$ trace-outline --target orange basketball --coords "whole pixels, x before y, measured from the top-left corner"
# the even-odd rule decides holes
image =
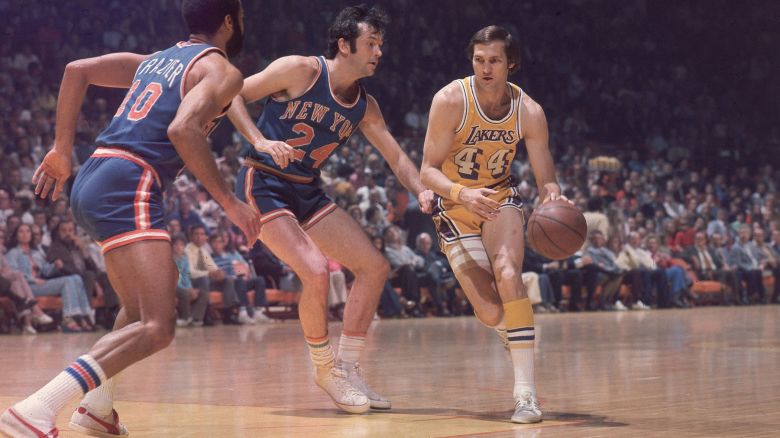
[[[585,240],[587,232],[587,225],[584,217],[578,208],[566,201],[557,200],[545,203],[535,209],[529,219],[527,229],[527,241],[533,250],[543,256],[553,260],[562,260],[568,258],[581,248]]]

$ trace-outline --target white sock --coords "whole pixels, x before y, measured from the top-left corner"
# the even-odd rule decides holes
[[[365,345],[365,336],[350,336],[342,334],[340,338],[338,357],[339,361],[349,364],[353,364],[359,361],[363,349]]]
[[[80,405],[86,408],[91,414],[101,417],[108,417],[112,415],[114,398],[119,375],[115,375],[102,384],[101,386],[87,393],[82,400]]]
[[[511,357],[513,363],[515,380],[513,394],[515,398],[521,397],[524,392],[531,392],[532,396],[536,394],[534,379],[534,352],[533,348],[516,348],[510,350]]]
[[[50,420],[53,424],[55,417],[64,407],[68,403],[75,398],[95,388],[107,379],[105,373],[97,362],[90,355],[83,355],[43,387],[29,397],[15,405],[14,409],[26,418]]]
[[[330,369],[335,363],[335,355],[331,345],[327,336],[323,338],[315,339],[306,338],[311,360],[317,369]]]

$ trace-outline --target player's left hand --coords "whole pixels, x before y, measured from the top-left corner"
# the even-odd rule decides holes
[[[417,198],[422,212],[428,214],[432,213],[433,206],[434,192],[431,190],[425,190],[419,193]]]
[[[46,198],[51,191],[52,200],[57,200],[64,188],[65,184],[72,172],[71,158],[70,154],[62,153],[58,149],[54,148],[47,153],[42,162],[34,174],[31,182],[36,185],[34,193],[42,198]]]

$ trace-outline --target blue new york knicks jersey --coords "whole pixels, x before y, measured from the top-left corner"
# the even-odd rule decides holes
[[[276,165],[269,154],[257,152],[254,148],[250,148],[249,157],[259,163],[288,175],[307,178],[317,178],[320,173],[319,168],[338,147],[344,144],[363,119],[367,106],[366,93],[361,85],[356,101],[348,103],[340,102],[331,91],[328,69],[324,58],[318,57],[320,71],[317,78],[309,90],[299,97],[288,101],[280,101],[269,97],[257,125],[258,129],[269,140],[284,141],[295,148],[295,159],[283,171]]]
[[[223,53],[220,49],[210,45],[199,43],[181,42],[171,47],[154,54],[142,62],[136,71],[132,85],[108,127],[96,139],[97,146],[117,147],[131,152],[140,157],[154,168],[165,185],[173,180],[184,164],[167,135],[168,127],[174,119],[184,95],[185,79],[190,68],[196,60],[213,51]],[[208,134],[216,125],[216,120],[204,128]]]

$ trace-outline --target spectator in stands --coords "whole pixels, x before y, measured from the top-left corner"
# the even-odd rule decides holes
[[[603,286],[599,307],[604,310],[628,310],[623,303],[619,300],[618,293],[624,274],[621,269],[617,266],[615,253],[605,246],[606,240],[603,232],[597,229],[590,233],[590,244],[586,250],[586,254],[591,258],[592,262],[587,268],[597,273],[595,281]]]
[[[776,258],[780,259],[780,228],[773,230],[771,234],[771,240],[769,246],[772,250]],[[780,304],[780,279],[776,275],[775,278],[774,291],[772,299],[772,303]]]
[[[740,302],[736,299],[742,295],[742,288],[739,276],[735,269],[729,269],[724,263],[724,259],[713,246],[709,245],[706,232],[702,231],[698,231],[695,236],[695,245],[688,250],[687,259],[691,260],[696,275],[699,280],[704,280],[717,281],[728,287],[732,294],[732,300],[737,303]],[[717,232],[712,235],[721,236]]]
[[[211,255],[218,268],[225,273],[225,277],[233,280],[236,293],[240,304],[238,316],[238,320],[243,324],[256,324],[262,317],[255,319],[256,314],[254,306],[250,305],[248,298],[248,290],[255,290],[256,304],[265,305],[265,282],[262,277],[252,276],[247,261],[237,252],[232,244],[228,250],[225,237],[215,233],[208,238],[212,251]]]
[[[103,298],[105,303],[112,307],[118,304],[118,298],[105,272],[100,272],[89,255],[83,241],[76,236],[76,225],[72,220],[66,219],[59,223],[52,231],[53,236],[51,245],[46,254],[48,262],[52,263],[57,260],[61,261],[63,265],[57,272],[57,276],[78,275],[82,278],[88,298],[98,297]]]
[[[22,318],[22,334],[34,334],[37,332],[33,325],[46,325],[52,323],[53,319],[44,313],[36,301],[33,293],[22,272],[12,269],[9,265],[4,254],[0,252],[0,277],[6,280],[8,288],[6,295],[13,301]]]
[[[778,294],[778,283],[780,283],[780,258],[773,248],[766,242],[764,230],[760,227],[754,228],[754,237],[753,241],[754,251],[757,255],[757,259],[760,268],[766,277],[770,275],[774,278],[774,290],[771,298],[767,297],[767,302],[773,302],[777,300]]]
[[[727,237],[730,235],[727,218],[728,213],[725,208],[719,208],[716,213],[716,217],[708,223],[706,233],[708,237],[712,238],[713,234],[717,233],[723,236]]]
[[[731,263],[735,265],[739,270],[741,277],[747,286],[747,293],[742,300],[748,304],[755,302],[754,296],[758,297],[759,302],[763,302],[766,296],[765,288],[763,282],[762,272],[757,258],[758,252],[751,240],[751,230],[750,226],[746,224],[742,224],[738,230],[738,239],[731,248],[730,255]]]
[[[636,272],[638,280],[632,283],[632,293],[636,301],[631,307],[636,310],[649,310],[654,301],[653,294],[657,297],[663,297],[666,293],[666,278],[663,270],[658,268],[650,252],[641,247],[641,237],[638,232],[633,231],[629,233],[627,242],[622,248],[618,257],[618,264],[624,265],[626,269]]]
[[[401,288],[402,297],[406,300],[406,303],[414,303],[413,307],[409,306],[408,310],[411,316],[418,317],[422,316],[420,303],[421,293],[416,271],[424,266],[424,259],[415,253],[407,246],[403,244],[402,233],[399,227],[392,225],[384,230],[383,236],[385,247],[384,253],[390,263],[391,268],[390,281],[393,286]],[[402,299],[402,304],[406,305]]]
[[[660,245],[659,238],[654,235],[647,235],[645,247],[651,255],[657,266],[663,270],[668,283],[668,295],[658,298],[658,307],[674,307],[683,308],[688,306],[682,300],[689,286],[684,270],[678,265],[672,264],[672,256],[668,247]]]
[[[610,223],[605,213],[604,215],[604,200],[600,197],[592,197],[587,202],[587,211],[583,214],[586,220],[588,233],[590,236],[593,231],[598,230],[601,232],[605,239],[609,237]],[[584,248],[587,244],[587,241],[583,246]]]
[[[380,298],[380,311],[382,316],[386,318],[408,318],[403,305],[401,301],[401,297],[396,293],[389,279],[385,283]],[[385,254],[385,242],[381,235],[372,237],[372,242],[374,245],[381,253]],[[408,306],[410,303],[412,308],[417,303],[405,301]]]
[[[436,316],[451,316],[452,312],[450,306],[456,301],[455,296],[455,288],[457,284],[453,271],[451,269],[446,257],[439,250],[433,250],[433,241],[431,235],[427,233],[420,233],[416,239],[416,254],[423,259],[423,266],[418,271],[419,284],[423,287],[427,287],[435,308]]]
[[[338,261],[328,258],[329,280],[328,302],[329,312],[333,320],[343,321],[343,313],[348,296],[348,290],[346,284],[346,277],[341,265]]]
[[[209,230],[197,212],[192,207],[192,203],[187,195],[184,195],[179,198],[179,209],[169,217],[169,222],[174,219],[179,221],[181,228],[188,231],[191,234],[194,227],[201,227],[205,230]]]
[[[71,275],[55,278],[45,278],[53,274],[64,266],[62,260],[56,260],[52,263],[47,262],[44,253],[38,248],[31,246],[32,238],[32,231],[30,225],[21,224],[11,236],[7,245],[10,249],[7,255],[8,264],[13,269],[23,273],[35,297],[61,295],[63,304],[63,315],[62,330],[67,333],[89,331],[94,329],[90,318],[92,311],[81,277],[77,275]]]
[[[190,272],[190,265],[185,250],[187,242],[183,235],[174,235],[172,240],[174,260],[177,266],[179,274],[176,290],[177,298],[177,311],[178,315],[177,322],[178,327],[194,326],[198,327],[203,325],[205,316],[209,301],[209,290],[207,282],[200,282],[200,288],[195,288],[191,281]]]
[[[189,263],[191,280],[194,287],[199,289],[204,288],[222,291],[223,297],[223,322],[227,324],[240,324],[238,317],[239,302],[236,290],[234,277],[228,276],[225,271],[218,267],[205,247],[208,239],[205,227],[201,225],[196,225],[191,228],[190,235],[190,243],[186,244],[185,251]]]

